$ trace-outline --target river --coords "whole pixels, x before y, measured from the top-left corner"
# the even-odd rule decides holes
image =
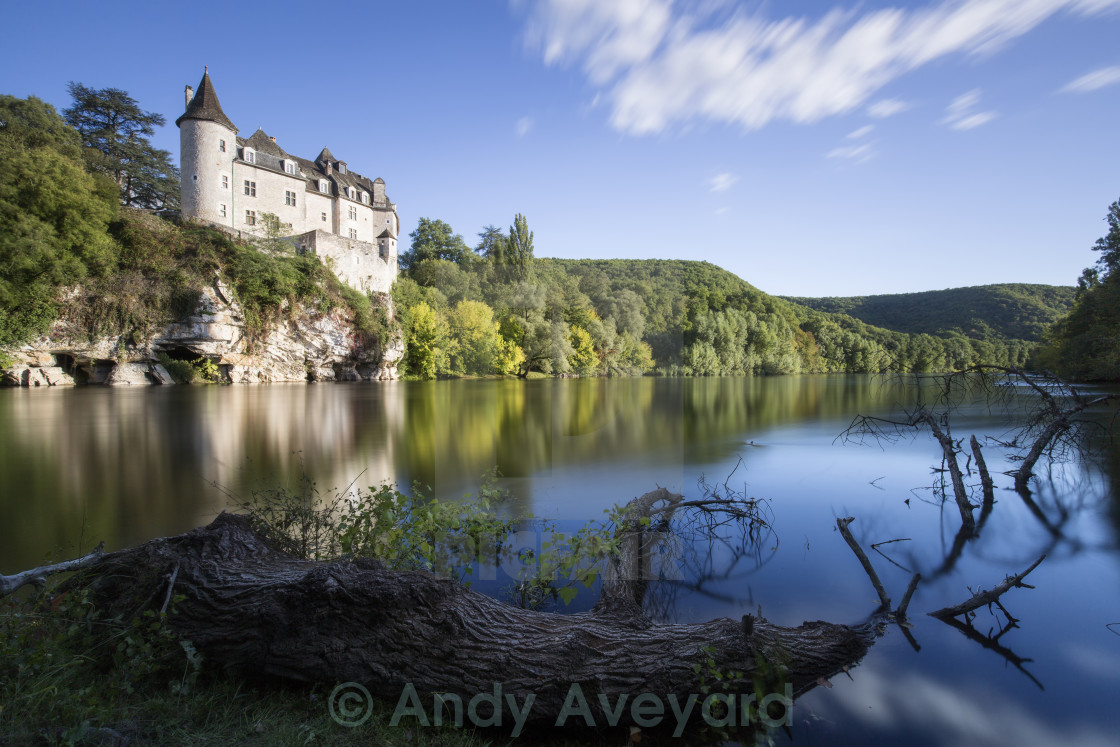
[[[657,615],[679,622],[754,613],[785,626],[812,620],[853,623],[866,619],[876,606],[876,592],[836,529],[836,517],[854,516],[853,531],[896,601],[915,570],[925,577],[910,605],[911,628],[888,627],[859,666],[798,699],[792,713],[794,743],[930,744],[1114,744],[1120,723],[1114,704],[1120,684],[1120,500],[1109,476],[1117,476],[1117,449],[1106,449],[1103,457],[1040,468],[1033,494],[1037,510],[1031,511],[1002,472],[1015,466],[994,442],[984,452],[996,479],[996,504],[980,535],[949,561],[960,518],[954,502],[942,503],[929,487],[941,479],[940,449],[929,435],[907,436],[894,443],[838,439],[856,414],[889,416],[916,396],[911,382],[872,376],[791,376],[766,378],[396,382],[355,384],[0,391],[0,572],[8,573],[85,551],[103,539],[112,550],[205,524],[237,496],[312,479],[321,492],[389,482],[430,485],[441,500],[453,500],[477,487],[481,475],[496,466],[516,508],[569,525],[602,518],[604,509],[661,485],[695,498],[701,477],[761,500],[769,526],[737,555],[722,545],[707,576],[666,584]],[[924,613],[968,599],[969,595],[1027,567],[1045,552],[1048,558],[1002,602],[1019,622],[994,642],[983,643]],[[953,435],[1010,438],[1011,416],[976,400],[953,415]],[[983,608],[973,623],[982,637],[999,632],[1005,615]],[[570,609],[585,609],[592,596],[584,595]]]

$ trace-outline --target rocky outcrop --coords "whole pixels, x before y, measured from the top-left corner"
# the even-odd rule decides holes
[[[47,335],[15,350],[5,351],[17,364],[0,372],[0,385],[30,387],[70,386],[79,383],[131,386],[175,383],[168,372],[159,362],[161,352],[174,359],[195,360],[201,358],[213,364],[221,382],[229,383],[259,383],[384,380],[397,379],[397,364],[403,356],[403,341],[394,339],[380,349],[364,346],[343,312],[320,313],[300,307],[287,308],[263,335],[248,335],[241,310],[228,287],[219,280],[203,290],[195,312],[142,340],[104,337],[92,340],[60,318]]]

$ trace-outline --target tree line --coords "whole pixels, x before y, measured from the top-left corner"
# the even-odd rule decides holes
[[[1037,343],[998,335],[971,337],[954,328],[937,334],[912,334],[872,326],[845,314],[830,313],[765,294],[729,272],[705,262],[674,260],[560,260],[534,257],[532,233],[519,213],[507,231],[488,224],[473,248],[444,221],[423,217],[411,235],[412,248],[401,255],[402,274],[393,291],[407,346],[403,372],[415,378],[496,374],[531,374],[631,375],[655,371],[668,375],[712,375],[957,370],[981,363],[1022,366]]]

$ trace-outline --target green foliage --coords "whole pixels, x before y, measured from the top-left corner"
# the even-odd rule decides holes
[[[466,244],[461,235],[454,233],[451,226],[441,220],[421,217],[418,226],[410,235],[411,245],[409,251],[400,254],[398,259],[401,269],[407,271],[425,260],[432,259],[442,259],[458,264],[470,263],[474,255]]]
[[[149,139],[155,132],[154,128],[166,124],[161,114],[141,110],[137,102],[123,90],[112,88],[94,89],[72,82],[67,86],[74,104],[63,112],[67,122],[77,130],[87,148],[87,161],[91,172],[108,174],[118,186],[121,205],[145,208],[176,208],[179,203],[179,171],[172,163],[168,151],[154,148]]]
[[[104,276],[116,264],[119,248],[106,229],[117,213],[111,185],[85,171],[80,155],[78,135],[61,120],[51,106],[33,98],[25,100],[0,96],[0,345],[11,346],[44,331],[59,311],[58,287],[91,276]]]
[[[452,346],[448,324],[444,316],[422,301],[410,310],[410,317],[405,330],[405,343],[404,372],[406,376],[419,379],[433,379],[450,371],[450,365]]]
[[[1080,278],[1076,301],[1066,317],[1056,322],[1047,333],[1047,345],[1039,351],[1034,363],[1067,378],[1082,380],[1120,380],[1120,272],[1113,271],[1120,265],[1120,200],[1110,205],[1105,219],[1109,227],[1109,232],[1095,243],[1094,249],[1102,253],[1095,268],[1087,268]]]
[[[510,364],[509,360],[498,361],[502,340],[499,333],[499,325],[494,321],[492,308],[479,301],[460,301],[449,315],[449,333],[456,343],[451,348],[449,372],[454,375],[483,375],[498,372],[499,367],[508,368]]]
[[[1120,199],[1110,205],[1105,220],[1109,227],[1108,233],[1096,242],[1093,249],[1101,253],[1097,263],[1100,271],[1099,279],[1106,280],[1120,265]]]

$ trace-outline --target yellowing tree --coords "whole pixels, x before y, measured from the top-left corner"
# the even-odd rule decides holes
[[[477,301],[460,301],[454,308],[450,315],[450,331],[455,344],[450,363],[451,373],[455,375],[486,375],[494,369],[499,350],[500,337],[498,325],[493,317],[493,311],[487,304]]]
[[[437,375],[449,373],[451,342],[447,320],[426,303],[422,302],[412,308],[410,321],[406,332],[405,341],[406,350],[404,362],[406,375],[420,379],[434,379]]]

